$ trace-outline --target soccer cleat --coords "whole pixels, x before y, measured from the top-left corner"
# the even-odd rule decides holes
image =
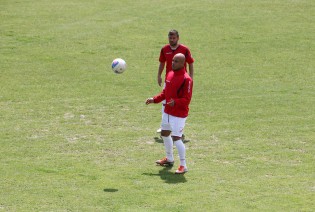
[[[188,169],[183,166],[179,166],[179,167],[175,172],[175,174],[183,174],[189,171],[188,170]]]
[[[175,161],[170,162],[170,160],[169,162],[165,156],[163,159],[155,161],[157,162],[155,163],[161,166],[173,166],[174,162]]]

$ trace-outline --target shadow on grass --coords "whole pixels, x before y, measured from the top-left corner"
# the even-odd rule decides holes
[[[113,193],[118,191],[118,189],[108,188],[106,188],[102,191],[106,192]]]
[[[163,143],[163,139],[160,137],[154,137],[155,142],[159,143]]]
[[[155,142],[158,143],[163,143],[163,139],[160,137],[154,137]],[[184,138],[183,143],[187,143],[191,141],[187,139],[185,139]]]
[[[163,181],[164,179],[165,183],[172,184],[183,183],[188,182],[183,174],[173,174],[175,173],[170,171],[170,169],[173,167],[162,167],[164,168],[160,170],[158,174],[150,173],[144,173],[141,175],[152,176],[159,176]]]

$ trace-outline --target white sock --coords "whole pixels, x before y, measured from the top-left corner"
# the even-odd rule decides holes
[[[187,168],[186,163],[185,155],[186,151],[185,146],[182,140],[178,140],[174,142],[177,148],[180,160],[180,165],[185,167],[186,168]]]
[[[174,161],[173,150],[173,141],[171,136],[166,136],[168,137],[162,136],[163,142],[164,140],[164,144],[167,160],[168,158],[168,161],[172,162]]]

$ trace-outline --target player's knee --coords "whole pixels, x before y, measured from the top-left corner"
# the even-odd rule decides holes
[[[178,140],[181,140],[181,137],[176,136],[172,136],[172,138],[174,142]]]
[[[161,132],[161,136],[168,137],[171,133],[171,131],[166,130],[162,130]]]

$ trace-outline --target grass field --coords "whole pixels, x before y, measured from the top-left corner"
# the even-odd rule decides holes
[[[168,1],[164,0],[105,1],[63,0],[28,0],[22,1],[0,0],[0,156],[0,211],[315,211],[315,73],[315,2],[311,0],[199,0]],[[155,132],[160,122],[160,105],[145,106],[144,101],[161,90],[156,81],[159,51],[162,46],[167,43],[167,31],[174,28],[180,31],[180,41],[190,47],[195,59],[194,93],[190,113],[185,130],[186,138],[188,173],[183,176],[173,175],[178,159],[173,170],[154,166],[154,161],[164,156],[163,144]],[[129,66],[123,75],[115,75],[111,70],[111,61],[118,57],[124,58]]]

